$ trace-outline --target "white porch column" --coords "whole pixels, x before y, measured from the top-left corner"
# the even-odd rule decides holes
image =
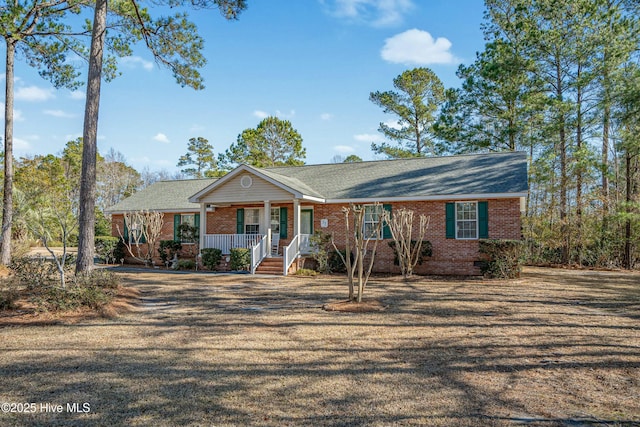
[[[294,199],[293,202],[293,214],[294,218],[293,229],[293,234],[292,238],[299,235],[300,233],[300,215],[301,217],[300,203],[299,199]]]
[[[271,205],[269,200],[264,200],[264,212],[263,221],[265,225],[264,235],[266,233],[266,247],[268,248],[267,255],[269,258],[271,255],[271,215],[270,213]]]
[[[207,214],[206,203],[200,203],[200,212],[199,235],[199,254],[204,247],[206,230],[207,218],[206,219]]]

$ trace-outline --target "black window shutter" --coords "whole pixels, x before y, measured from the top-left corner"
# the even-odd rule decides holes
[[[287,226],[288,222],[287,217],[287,208],[285,207],[280,207],[280,238],[285,239],[287,238]]]
[[[392,238],[392,234],[388,223],[385,221],[383,225],[382,235],[383,239],[390,239]],[[383,204],[383,209],[388,212],[390,216],[391,215],[392,209],[392,205],[390,204]]]
[[[488,228],[488,201],[478,202],[478,215],[479,225],[478,223],[479,237],[481,239],[486,239],[489,237]]]

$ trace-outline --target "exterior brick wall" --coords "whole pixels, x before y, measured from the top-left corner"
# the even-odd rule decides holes
[[[418,274],[467,275],[480,275],[479,268],[474,266],[474,262],[479,260],[478,240],[459,240],[446,238],[445,207],[447,201],[416,201],[392,203],[392,212],[402,208],[410,209],[419,214],[424,213],[430,218],[428,230],[425,239],[431,241],[433,248],[433,256],[416,269]],[[488,231],[490,239],[521,239],[520,203],[518,198],[511,199],[488,199]],[[313,208],[314,231],[320,231],[333,234],[336,244],[340,247],[344,247],[345,241],[344,215],[340,209],[348,204],[315,204]],[[264,208],[262,204],[240,206],[218,207],[212,212],[207,212],[206,234],[236,234],[236,212],[238,207],[249,208]],[[393,251],[389,245],[390,239],[383,239],[378,244],[374,272],[399,273],[399,267],[393,265]],[[289,244],[293,234],[293,203],[288,204],[272,204],[273,207],[287,206],[287,239],[282,239],[280,243],[281,248]],[[174,214],[165,213],[161,240],[173,239]],[[112,234],[118,236],[116,225],[122,230],[123,215],[112,215]],[[418,232],[418,223],[417,218],[414,225],[414,234]],[[327,227],[321,227],[322,220],[327,220]],[[187,255],[187,251],[183,250],[183,257]]]
[[[163,224],[154,255],[154,261],[157,265],[161,265],[161,259],[158,254],[159,241],[164,240],[174,240],[174,216],[177,214],[169,213],[164,213]],[[124,215],[120,214],[114,214],[112,217],[112,236],[119,237],[118,226],[121,233],[124,234]],[[193,244],[183,243],[183,247],[179,255],[180,258],[194,258],[198,250],[198,244]],[[127,256],[126,262],[136,262],[131,256]],[[184,214],[195,214],[196,212],[191,213],[181,213]],[[146,247],[141,250],[146,251]]]
[[[446,201],[418,201],[392,203],[392,211],[404,208],[412,210],[418,214],[423,213],[429,217],[429,226],[425,239],[432,243],[433,255],[425,262],[416,268],[417,274],[468,275],[476,275],[481,274],[479,268],[474,266],[474,262],[479,260],[478,245],[478,240],[459,240],[446,238],[446,216],[445,211]],[[490,239],[521,239],[520,203],[517,199],[494,199],[488,200],[488,208],[489,214],[488,227]],[[344,247],[345,237],[344,215],[341,210],[344,205],[331,204],[333,205],[316,205],[314,209],[314,230],[333,234],[336,244],[340,247]],[[392,248],[388,244],[392,239],[384,239],[378,243],[374,272],[383,272],[400,273],[399,267],[393,264],[394,257]],[[416,217],[413,233],[417,235],[419,222]],[[328,220],[328,227],[322,229],[321,224],[322,219]]]

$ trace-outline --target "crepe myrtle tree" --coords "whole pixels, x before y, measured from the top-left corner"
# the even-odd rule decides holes
[[[429,226],[429,217],[423,214],[419,216],[419,224],[416,237],[413,233],[414,228],[413,224],[415,215],[414,211],[402,208],[392,214],[388,211],[383,211],[382,216],[384,222],[388,227],[395,244],[395,249],[403,277],[407,279],[413,274],[413,270],[420,260],[422,253],[423,241]]]
[[[135,259],[147,265],[153,265],[153,256],[156,245],[160,238],[164,217],[163,212],[142,210],[138,211],[124,213],[124,230],[121,230],[119,223],[115,226],[129,254]]]
[[[349,300],[361,303],[366,286],[373,268],[377,246],[380,239],[383,223],[382,215],[383,209],[382,204],[368,205],[367,206],[350,203],[348,207],[342,207],[345,224],[345,255],[338,249],[332,237],[332,243],[337,253],[346,267],[349,287]],[[373,240],[373,245],[369,253],[369,245]]]

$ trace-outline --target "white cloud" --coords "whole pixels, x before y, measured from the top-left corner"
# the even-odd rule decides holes
[[[120,63],[131,68],[136,68],[140,66],[141,67],[148,71],[153,70],[153,62],[148,61],[138,56],[129,56],[120,59]]]
[[[269,115],[267,112],[260,110],[255,110],[253,113],[254,116],[260,119],[263,119],[269,117]]]
[[[356,141],[371,143],[374,142],[382,142],[385,140],[384,139],[381,135],[377,134],[357,134],[353,136]]]
[[[331,14],[335,16],[352,22],[363,23],[376,27],[387,27],[397,25],[403,22],[405,15],[414,7],[413,0],[321,0],[321,3],[325,5]]]
[[[348,153],[352,153],[356,151],[353,147],[345,145],[338,145],[333,147],[335,151],[341,153],[345,154]]]
[[[72,118],[76,117],[76,115],[71,113],[68,113],[64,111],[60,110],[44,110],[43,113],[54,117],[63,118]]]
[[[320,115],[320,119],[324,121],[327,121],[331,120],[334,116],[333,114],[329,113],[323,113]]]
[[[31,150],[32,147],[28,140],[20,138],[14,137],[13,140],[13,146],[15,151],[19,152],[23,152]]]
[[[86,92],[81,90],[76,90],[71,92],[70,93],[70,98],[74,99],[75,100],[84,100],[86,97]]]
[[[157,133],[153,138],[155,141],[167,144],[171,143],[170,142],[169,138],[164,134],[162,133]]]
[[[15,93],[15,99],[23,101],[32,101],[36,102],[45,101],[50,99],[55,98],[55,96],[52,89],[46,89],[40,88],[36,86],[19,87]]]
[[[423,65],[436,64],[452,64],[459,62],[449,50],[452,45],[448,39],[441,37],[434,39],[429,32],[416,29],[411,29],[387,39],[381,52],[381,56],[384,60],[394,63]]]
[[[398,130],[402,129],[402,126],[397,123],[399,122],[395,121],[387,121],[389,122],[384,122],[385,125],[393,129],[397,129]]]
[[[197,124],[195,124],[191,126],[189,130],[191,132],[196,132],[201,131],[205,129],[205,126]]]

